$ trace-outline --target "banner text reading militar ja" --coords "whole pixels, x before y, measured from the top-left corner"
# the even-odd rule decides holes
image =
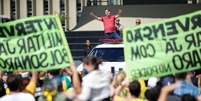
[[[153,76],[160,76],[172,74],[199,69],[201,69],[201,10],[193,13],[185,15],[172,18],[156,23],[140,25],[141,26],[131,26],[124,29],[123,34],[125,47],[124,51],[127,67],[126,71],[130,79],[146,79]]]
[[[43,16],[41,17],[33,17],[19,20],[11,22],[1,24],[0,27],[0,70],[6,71],[21,70],[33,70],[37,71],[55,69],[67,67],[72,61],[72,57],[63,31],[60,22],[59,18],[55,16]]]

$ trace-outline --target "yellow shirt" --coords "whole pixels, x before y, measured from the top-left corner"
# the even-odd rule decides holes
[[[146,97],[144,95],[146,90],[146,86],[144,80],[138,80],[140,84],[141,88],[140,90],[141,90],[140,94],[140,98],[144,99]]]
[[[10,89],[8,88],[6,88],[6,93],[7,95],[10,94]]]
[[[126,101],[126,99],[122,97],[118,96],[115,96],[114,99],[114,101]]]
[[[32,94],[35,94],[36,87],[36,83],[32,81],[31,80],[27,86],[26,86],[25,90]]]
[[[36,84],[36,83],[32,81],[31,80],[27,86],[26,85],[25,91],[26,91],[34,95],[35,94]],[[8,88],[6,88],[6,93],[7,95],[10,94],[10,89]]]
[[[139,98],[135,98],[130,101],[147,101]]]
[[[123,97],[115,96],[114,99],[114,101],[127,101],[129,100]],[[148,101],[143,99],[138,98],[134,98],[130,101]]]

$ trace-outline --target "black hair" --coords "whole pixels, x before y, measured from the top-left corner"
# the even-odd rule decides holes
[[[132,81],[129,85],[129,90],[132,96],[139,97],[141,90],[140,91],[141,88],[140,83],[136,80]]]
[[[21,89],[22,83],[22,79],[21,75],[16,75],[12,74],[8,76],[7,83],[8,87],[10,90],[11,91],[20,91]]]
[[[181,101],[197,101],[195,97],[189,94],[184,94],[183,96],[182,94]]]
[[[175,74],[175,78],[180,80],[184,80],[186,77],[187,73],[185,72],[183,73],[181,73]]]
[[[54,69],[56,70],[51,70],[47,72],[54,76],[56,76],[60,74],[60,69]]]
[[[6,91],[4,86],[4,82],[1,78],[0,81],[0,97],[1,97],[5,95],[6,95]]]
[[[83,59],[83,63],[89,65],[87,64],[92,64],[94,67],[94,69],[99,69],[99,64],[103,63],[102,62],[102,60],[96,57],[90,56],[88,56]]]
[[[112,11],[108,8],[105,8],[105,10]]]
[[[159,97],[160,93],[159,93],[161,90],[161,86],[157,86],[153,88],[151,88],[146,90],[145,95],[145,96],[148,100],[149,101],[157,101],[157,100]]]

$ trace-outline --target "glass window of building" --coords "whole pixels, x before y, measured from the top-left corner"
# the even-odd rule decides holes
[[[109,5],[121,5],[119,4],[123,1],[121,0],[110,0],[108,1]]]
[[[82,1],[81,0],[77,0],[77,10],[78,12],[82,10],[81,7],[82,9],[81,5],[82,7],[81,3]]]
[[[33,7],[32,9],[33,5],[32,7],[33,1],[31,0],[27,0],[27,15],[28,17],[32,16],[33,12]]]
[[[11,12],[11,19],[13,20],[17,18],[17,0],[11,0],[10,3],[11,7],[10,11],[11,9],[10,14]]]
[[[65,14],[65,0],[60,0],[60,12],[61,14]]]
[[[60,17],[63,28],[65,25],[65,17],[66,19],[65,14],[66,16],[65,11],[65,0],[60,0]]]
[[[49,1],[47,0],[43,0],[44,13],[43,11],[44,15],[48,15],[49,13]]]

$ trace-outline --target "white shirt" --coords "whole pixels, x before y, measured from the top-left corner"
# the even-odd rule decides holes
[[[79,94],[79,99],[82,101],[89,101],[87,100],[96,101],[101,101],[102,99],[110,97],[111,93],[110,85],[111,81],[111,77],[110,73],[105,73],[101,71],[97,70],[91,72],[83,78],[82,89],[82,91],[80,95]]]
[[[28,93],[18,92],[20,93],[11,93],[13,94],[6,95],[1,98],[0,97],[0,101],[35,101],[34,97],[30,94]]]

